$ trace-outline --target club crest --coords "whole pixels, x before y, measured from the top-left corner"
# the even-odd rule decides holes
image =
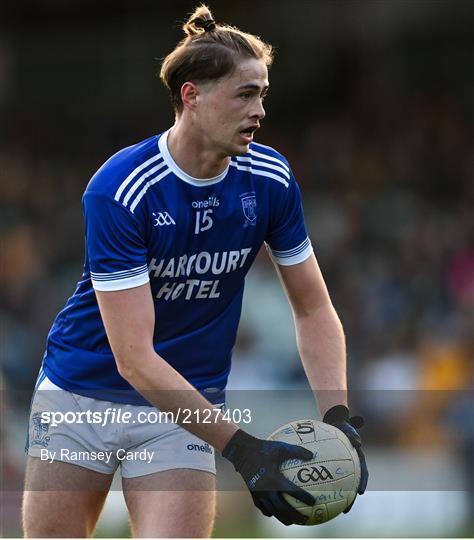
[[[42,412],[37,412],[32,415],[33,435],[31,445],[40,445],[44,447],[47,447],[50,441],[50,437],[47,435],[49,428],[49,423],[45,423],[41,421]]]
[[[248,192],[240,195],[241,199],[242,208],[245,218],[245,222],[243,226],[256,225],[256,197],[255,192]]]

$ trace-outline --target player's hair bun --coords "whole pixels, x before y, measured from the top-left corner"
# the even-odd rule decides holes
[[[194,12],[183,26],[183,30],[187,36],[191,37],[196,35],[205,33],[206,32],[210,32],[216,29],[216,24],[214,20],[211,12],[207,5],[201,4]]]
[[[272,46],[264,42],[257,36],[243,32],[237,28],[226,24],[216,24],[209,8],[204,3],[198,6],[182,27],[185,35],[172,52],[167,55],[163,62],[160,72],[160,77],[166,87],[170,90],[173,106],[178,115],[183,109],[181,90],[184,83],[188,81],[199,82],[217,81],[223,77],[232,74],[236,68],[238,62],[243,59],[252,58],[264,61],[266,66],[270,68],[273,58]]]

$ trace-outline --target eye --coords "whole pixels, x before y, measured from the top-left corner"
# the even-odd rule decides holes
[[[241,94],[240,93],[240,97],[244,100],[249,100],[252,96],[250,92],[246,92]]]

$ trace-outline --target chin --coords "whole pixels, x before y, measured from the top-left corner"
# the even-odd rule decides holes
[[[246,144],[242,142],[236,142],[232,141],[225,145],[221,145],[222,150],[225,155],[230,157],[235,156],[240,156],[244,155],[249,152],[249,148],[250,144]]]
[[[244,155],[249,152],[249,148],[250,144],[240,144],[234,146],[235,149],[232,155],[239,156]]]

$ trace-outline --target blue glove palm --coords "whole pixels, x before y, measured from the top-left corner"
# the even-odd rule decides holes
[[[274,516],[285,525],[296,524],[304,524],[307,518],[295,509],[283,498],[282,494],[286,493],[310,506],[315,502],[313,496],[296,485],[286,478],[279,469],[281,463],[289,459],[309,460],[313,457],[312,452],[302,447],[281,442],[260,440],[239,429],[230,440],[221,454],[232,463],[236,471],[240,473],[251,493],[255,506],[260,509],[265,516]]]

